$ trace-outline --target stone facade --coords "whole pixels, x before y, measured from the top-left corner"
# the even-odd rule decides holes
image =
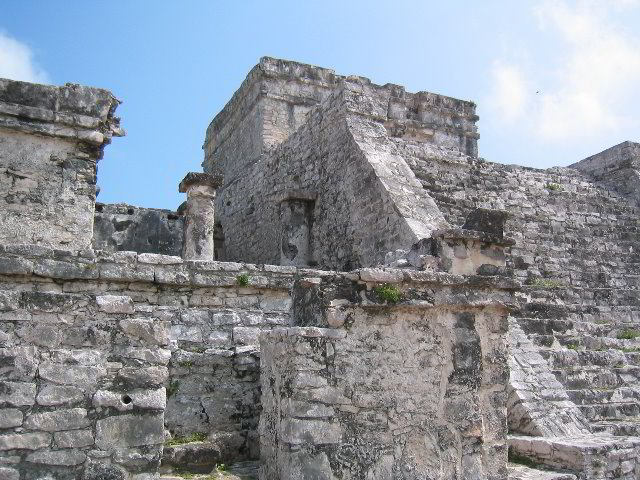
[[[177,212],[129,206],[96,204],[96,163],[112,136],[124,135],[114,114],[118,101],[108,91],[74,85],[55,87],[0,80],[0,428],[0,479],[147,479],[174,472],[206,473],[224,463],[261,460],[261,479],[626,479],[638,478],[639,434],[640,296],[639,145],[628,141],[568,167],[543,170],[494,164],[478,158],[475,104],[426,92],[410,93],[397,84],[375,85],[364,77],[336,75],[332,70],[264,57],[206,130],[203,173],[189,172],[179,187],[188,196]]]

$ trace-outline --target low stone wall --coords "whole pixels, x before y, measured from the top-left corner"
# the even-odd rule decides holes
[[[111,252],[120,251],[134,251],[140,253],[153,253],[178,256],[182,256],[183,240],[183,215],[169,210],[145,208],[124,204],[107,204],[97,203],[95,211],[92,243],[93,249]]]
[[[290,294],[295,268],[211,262],[185,262],[179,257],[130,252],[101,253],[64,251],[32,246],[0,246],[0,344],[3,360],[0,370],[0,418],[6,422],[0,428],[0,459],[12,480],[17,471],[27,478],[50,471],[62,478],[80,478],[83,470],[94,473],[93,463],[111,463],[131,473],[156,471],[165,439],[179,440],[203,433],[214,465],[240,458],[258,458],[257,427],[259,413],[259,369],[257,339],[261,330],[289,324]]]
[[[130,297],[73,293],[58,293],[16,288],[3,282],[0,292],[0,451],[0,479],[43,478],[44,472],[56,478],[124,478],[125,473],[153,472],[158,468],[164,441],[163,413],[166,402],[164,384],[167,378],[169,323],[153,316],[152,312],[137,311]]]
[[[356,478],[389,479],[440,478],[455,479],[506,479],[506,386],[508,378],[506,338],[508,307],[514,285],[509,282],[450,275],[364,269],[340,278],[302,278],[294,289],[294,322],[332,328],[294,327],[266,332],[261,336],[262,396],[263,412],[260,423],[263,480],[291,478],[306,479]]]

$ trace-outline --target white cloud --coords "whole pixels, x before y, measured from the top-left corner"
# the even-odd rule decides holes
[[[493,108],[510,123],[517,119],[521,120],[543,140],[565,142],[605,134],[615,133],[634,124],[640,125],[636,107],[640,99],[640,40],[635,32],[626,30],[616,23],[612,13],[637,6],[638,0],[616,0],[609,3],[586,0],[581,2],[543,1],[535,10],[542,33],[558,40],[551,54],[537,62],[535,67],[520,65],[516,62],[497,61],[491,70],[495,88],[492,97]],[[535,91],[535,96],[531,102],[525,100]],[[537,87],[529,88],[524,78]]]
[[[512,121],[520,117],[525,114],[530,100],[530,87],[527,83],[524,75],[520,68],[514,65],[506,65],[499,61],[493,63],[491,74],[494,80],[494,91],[492,95],[495,100],[494,106],[505,120]]]
[[[45,71],[34,62],[32,50],[26,45],[0,31],[0,77],[31,82],[44,83],[49,83],[49,78]]]

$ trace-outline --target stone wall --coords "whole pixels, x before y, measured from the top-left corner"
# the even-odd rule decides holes
[[[380,264],[386,251],[409,246],[420,238],[428,237],[433,229],[445,225],[430,199],[421,192],[420,184],[402,158],[377,149],[376,137],[389,135],[443,145],[473,155],[477,152],[475,104],[425,92],[409,93],[397,85],[376,86],[364,77],[340,77],[329,70],[296,63],[264,58],[252,71],[226,107],[210,124],[205,141],[205,172],[224,175],[224,185],[218,192],[215,212],[225,234],[225,259],[279,264],[281,230],[280,201],[294,192],[314,201],[311,209],[310,263],[324,268],[347,270],[360,266]]]
[[[22,472],[24,479],[45,471],[54,473],[57,478],[79,478],[84,470],[94,473],[94,463],[110,463],[134,473],[156,471],[165,438],[181,439],[202,432],[209,450],[209,467],[238,458],[256,458],[259,405],[258,335],[261,330],[289,324],[290,290],[295,269],[289,268],[210,262],[183,262],[181,258],[147,253],[123,252],[93,254],[49,249],[43,247],[14,245],[0,247],[0,339],[2,354],[0,407],[6,420],[0,433],[0,457],[7,468]],[[165,446],[165,454],[173,459],[171,449]]]
[[[437,229],[447,225],[431,199],[421,191],[421,187],[402,158],[376,154],[369,139],[385,128],[370,117],[388,101],[389,89],[362,84],[345,82],[321,107],[310,112],[306,123],[268,156],[255,163],[244,177],[228,182],[218,191],[216,215],[224,230],[225,242],[225,260],[242,259],[255,262],[281,263],[283,221],[286,198],[297,198],[308,202],[310,264],[329,269],[348,270],[365,265],[375,265],[383,262],[386,251],[409,246]],[[355,98],[364,94],[379,101],[374,112],[357,110]]]
[[[261,444],[262,466],[261,478],[342,479],[412,479],[416,478],[479,479],[506,479],[506,381],[508,377],[506,340],[508,305],[515,285],[505,280],[464,278],[452,275],[365,269],[335,278],[302,278],[294,289],[294,323],[315,324],[330,328],[296,327],[265,332],[261,338],[262,389]],[[387,289],[396,287],[399,297],[396,303],[385,299],[380,289],[383,278]]]
[[[638,186],[640,182],[640,143],[626,141],[574,164],[569,167],[580,171],[586,175],[616,191],[630,198],[640,205],[640,190]]]
[[[107,204],[97,203],[95,209],[92,245],[94,249],[110,252],[121,251],[134,251],[140,253],[153,253],[178,256],[182,255],[184,227],[183,216],[177,212],[166,210],[138,207],[125,204]]]
[[[70,84],[60,87],[47,86],[0,79],[0,226],[0,243],[31,243],[67,249],[82,249],[90,247],[96,189],[96,163],[102,156],[102,151],[113,135],[124,135],[114,112],[118,102],[109,91]]]
[[[49,478],[124,478],[125,472],[134,474],[157,471],[164,441],[163,413],[166,402],[164,385],[167,379],[169,323],[136,306],[130,296],[103,294],[98,288],[89,293],[87,288],[72,288],[69,281],[8,275],[12,261],[19,262],[23,269],[43,270],[76,263],[78,270],[95,266],[83,262],[83,258],[29,259],[8,255],[3,250],[0,283],[0,461],[0,477],[9,479]]]

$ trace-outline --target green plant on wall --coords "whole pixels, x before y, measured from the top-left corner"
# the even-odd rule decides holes
[[[244,273],[240,274],[236,277],[236,282],[239,286],[244,287],[248,286],[249,284],[250,278],[248,274]]]
[[[389,303],[394,304],[402,300],[403,296],[402,291],[395,286],[386,283],[382,285],[374,288],[373,290],[377,297]]]
[[[551,183],[551,182],[546,184],[545,188],[550,191],[563,191],[563,189],[562,185],[555,183]]]

